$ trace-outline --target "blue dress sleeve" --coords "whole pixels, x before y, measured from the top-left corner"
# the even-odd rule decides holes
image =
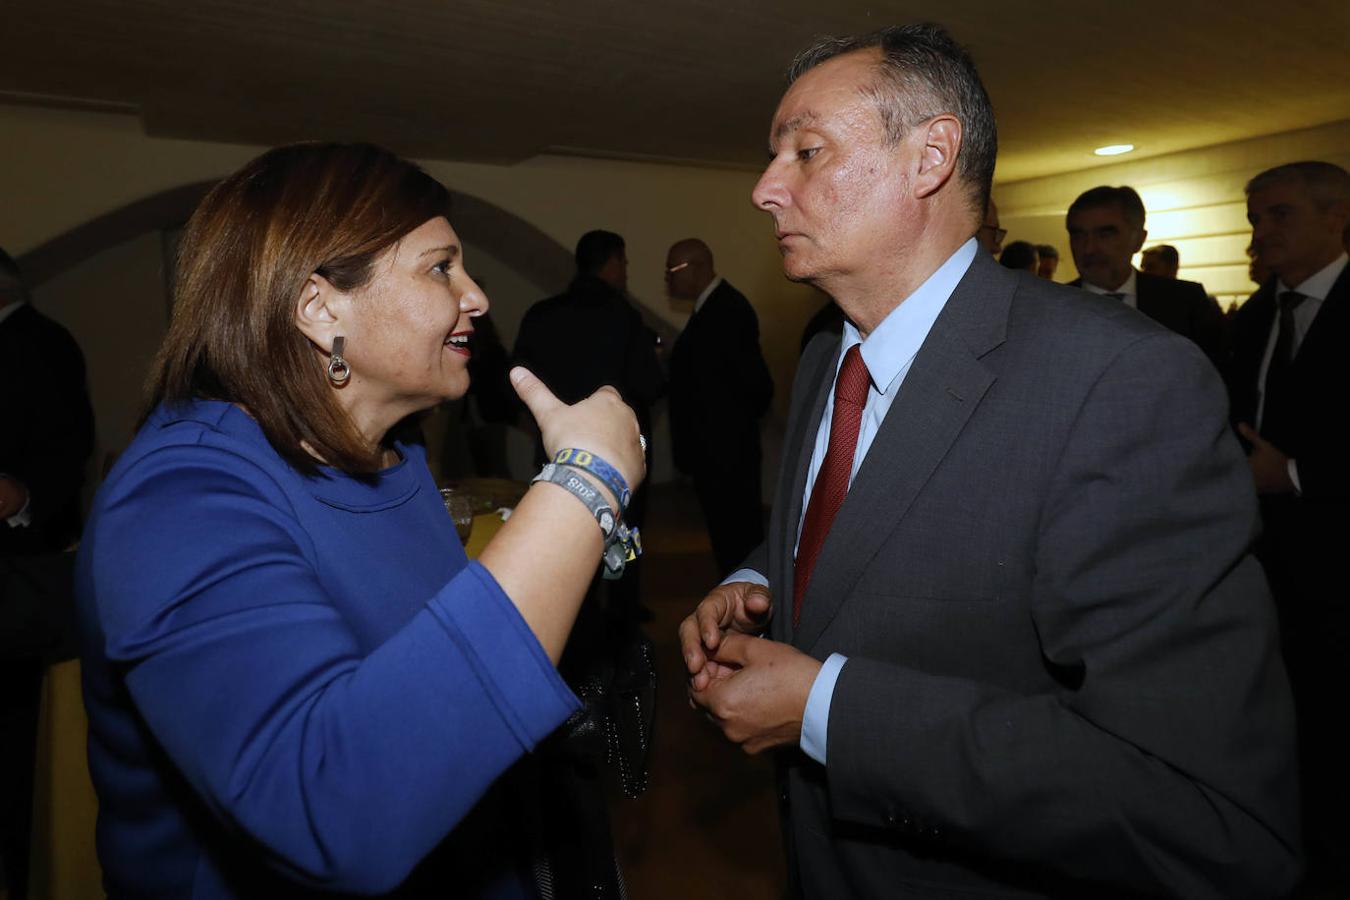
[[[392,889],[453,829],[498,776],[566,718],[578,704],[513,606],[489,573],[476,563],[463,568],[399,630],[374,650],[364,649],[320,583],[305,549],[311,540],[275,481],[260,466],[218,448],[186,445],[156,451],[121,477],[89,537],[98,613],[108,659],[121,670],[136,710],[176,768],[219,819],[257,842],[273,864],[301,882],[331,890],[381,892]]]

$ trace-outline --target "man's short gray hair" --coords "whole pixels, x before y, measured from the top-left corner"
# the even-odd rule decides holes
[[[1309,190],[1317,207],[1324,210],[1337,203],[1350,203],[1350,173],[1336,164],[1320,161],[1302,161],[1280,165],[1262,172],[1251,179],[1244,188],[1247,196],[1283,180],[1294,179],[1301,181]]]
[[[916,125],[943,113],[953,114],[962,124],[962,143],[958,159],[961,178],[969,190],[972,210],[983,211],[988,203],[997,153],[997,129],[990,101],[970,55],[940,26],[929,23],[893,26],[859,36],[821,38],[796,56],[788,71],[789,84],[814,67],[841,55],[875,48],[880,51],[876,81],[863,89],[876,103],[888,141],[897,143]]]

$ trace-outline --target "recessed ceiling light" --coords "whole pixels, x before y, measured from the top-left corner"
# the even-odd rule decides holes
[[[1134,145],[1130,144],[1118,144],[1114,145],[1109,145],[1097,148],[1093,151],[1095,155],[1102,156],[1111,156],[1118,155],[1130,152],[1134,149]]]

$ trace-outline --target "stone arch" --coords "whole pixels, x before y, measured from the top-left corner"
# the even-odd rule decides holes
[[[108,249],[149,232],[172,230],[182,226],[216,180],[209,180],[174,187],[133,202],[99,216],[54,237],[19,257],[29,287],[38,287],[55,276]],[[451,191],[456,229],[471,237],[472,242],[538,285],[563,285],[570,279],[574,267],[572,253],[539,229],[518,216],[474,195]]]
[[[217,182],[213,179],[182,185],[137,200],[88,221],[50,239],[21,256],[18,261],[29,287],[34,289],[59,274],[100,253],[146,233],[171,231],[181,227],[210,188]],[[475,195],[451,190],[454,226],[469,241],[535,284],[559,289],[570,280],[575,270],[573,252],[523,218]],[[668,343],[675,337],[675,328],[640,303],[636,303],[644,321]]]

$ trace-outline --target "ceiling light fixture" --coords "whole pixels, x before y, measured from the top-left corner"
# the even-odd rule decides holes
[[[1097,148],[1093,151],[1096,156],[1114,156],[1130,152],[1135,149],[1133,144],[1116,144],[1104,146]]]

